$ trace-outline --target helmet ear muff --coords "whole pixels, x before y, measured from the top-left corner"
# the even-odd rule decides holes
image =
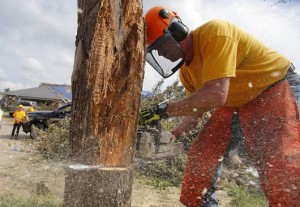
[[[168,11],[165,9],[161,9],[158,14],[163,19],[168,19],[168,21],[170,21],[169,27],[168,28],[171,33],[171,36],[178,42],[180,42],[184,40],[188,34],[189,30],[186,25],[184,25],[181,21],[181,19],[177,16],[175,12],[171,13],[174,16],[170,16]]]
[[[178,42],[180,42],[184,40],[187,36],[189,32],[189,30],[186,25],[184,25],[180,20],[172,22],[169,26],[169,29],[173,38]]]

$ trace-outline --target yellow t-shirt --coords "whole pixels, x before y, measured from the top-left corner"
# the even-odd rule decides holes
[[[25,111],[23,110],[16,110],[13,115],[14,119],[14,122],[17,123],[22,123],[20,122],[25,121],[26,115]]]
[[[34,112],[34,108],[31,106],[30,106],[27,111],[28,112]]]
[[[267,47],[256,39],[234,25],[222,20],[213,20],[199,27],[192,32],[194,48],[194,56],[189,66],[184,65],[180,70],[180,79],[185,88],[188,96],[189,95],[199,89],[208,81],[226,77],[230,77],[230,85],[226,105],[230,107],[240,107],[254,99],[273,83],[283,78],[287,71],[290,61],[285,57]]]

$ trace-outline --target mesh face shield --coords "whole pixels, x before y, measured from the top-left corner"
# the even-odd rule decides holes
[[[165,33],[164,35],[159,38],[152,44],[147,48],[146,61],[164,78],[170,77],[173,74],[183,65],[185,57],[183,52],[179,45],[176,41],[169,33]]]

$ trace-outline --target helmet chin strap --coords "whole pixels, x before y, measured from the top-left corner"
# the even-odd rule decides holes
[[[189,33],[185,39],[179,43],[179,44],[185,55],[185,65],[189,66],[193,58],[194,54],[193,40],[193,36],[192,32],[189,32]]]

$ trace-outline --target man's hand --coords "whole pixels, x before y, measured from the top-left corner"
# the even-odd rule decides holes
[[[145,108],[141,109],[139,120],[139,125],[143,125],[151,123],[151,122],[160,120],[161,118],[157,113],[156,107],[154,108]]]

